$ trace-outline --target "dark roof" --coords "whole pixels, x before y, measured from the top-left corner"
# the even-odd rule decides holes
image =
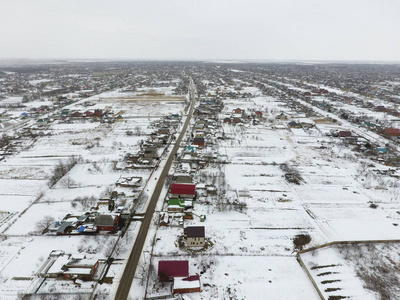
[[[187,277],[189,274],[189,262],[186,260],[179,260],[174,261],[159,261],[158,268],[158,276],[160,276],[163,274],[168,276],[169,277]]]
[[[338,134],[339,137],[347,137],[352,135],[350,131],[339,131]]]
[[[204,144],[204,140],[205,141],[203,137],[196,137],[195,139],[194,137],[193,143],[196,144]]]
[[[186,227],[186,234],[188,238],[201,237],[205,237],[205,227],[203,226],[189,226],[191,227]]]
[[[175,194],[190,195],[195,195],[195,191],[196,185],[194,184],[182,184],[175,183],[171,184],[171,194]]]

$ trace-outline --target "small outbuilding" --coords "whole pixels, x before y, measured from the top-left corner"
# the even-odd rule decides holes
[[[173,293],[184,293],[199,292],[201,291],[200,284],[200,276],[198,275],[191,275],[193,276],[184,277],[180,277],[174,278]]]
[[[292,121],[288,123],[288,126],[291,128],[301,128],[301,125],[298,123],[294,121]]]

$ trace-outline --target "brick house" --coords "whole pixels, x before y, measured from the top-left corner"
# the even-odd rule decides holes
[[[95,219],[94,225],[98,227],[97,228],[98,231],[112,231],[118,228],[118,222],[120,218],[121,217],[117,214],[99,214]]]
[[[66,269],[63,274],[64,279],[75,279],[92,280],[97,270],[99,265],[99,260],[84,259],[80,260],[72,260],[62,267]]]

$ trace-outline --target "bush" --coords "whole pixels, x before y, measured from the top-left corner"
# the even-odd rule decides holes
[[[293,242],[295,250],[300,251],[304,248],[304,246],[310,243],[311,242],[311,238],[310,235],[306,234],[297,234],[293,240]]]
[[[283,172],[285,173],[285,177],[288,182],[298,184],[296,185],[300,185],[304,180],[300,174],[300,173],[296,168],[292,166],[288,163],[282,163],[280,167]]]

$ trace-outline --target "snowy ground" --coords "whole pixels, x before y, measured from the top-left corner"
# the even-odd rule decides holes
[[[327,137],[325,133],[331,130],[353,130],[363,136],[366,131],[343,121],[342,126],[330,123],[318,123],[316,128],[308,130],[288,128],[287,122],[304,119],[304,113],[297,113],[272,97],[263,97],[258,89],[248,86],[241,91],[255,94],[254,98],[224,100],[224,107],[219,119],[229,116],[235,108],[263,111],[264,115],[259,125],[222,125],[217,131],[224,134],[224,139],[218,139],[217,150],[219,155],[227,158],[227,164],[211,163],[197,173],[195,178],[200,184],[214,184],[218,192],[216,196],[199,196],[194,205],[196,215],[207,215],[206,221],[202,224],[197,217],[190,221],[185,221],[185,225],[205,225],[209,248],[205,251],[191,252],[179,247],[178,240],[183,234],[182,227],[157,227],[159,213],[155,214],[142,258],[142,265],[150,272],[137,273],[131,291],[131,299],[142,299],[146,292],[148,296],[168,293],[167,285],[163,287],[157,280],[157,262],[162,259],[189,259],[191,274],[201,273],[202,292],[189,295],[193,299],[319,299],[318,293],[297,260],[293,240],[297,234],[310,235],[311,241],[306,247],[316,246],[334,241],[397,239],[399,232],[400,205],[397,179],[376,173],[390,168],[362,156],[338,138]],[[81,198],[101,198],[121,176],[141,176],[145,183],[152,170],[146,169],[123,172],[115,168],[115,162],[121,161],[126,152],[134,152],[139,148],[138,143],[154,130],[148,127],[154,119],[173,113],[183,114],[184,99],[170,95],[173,88],[157,88],[152,90],[144,89],[131,94],[114,91],[91,97],[68,107],[83,110],[82,102],[90,101],[96,104],[90,109],[109,108],[124,117],[123,121],[110,124],[76,122],[72,124],[51,123],[47,129],[52,135],[38,138],[35,144],[0,162],[0,230],[2,234],[0,244],[0,298],[11,299],[36,284],[32,278],[51,250],[62,248],[65,252],[86,254],[90,258],[106,259],[118,236],[103,234],[95,237],[41,235],[36,226],[48,215],[59,221],[66,213],[84,211],[87,205]],[[373,261],[383,252],[381,260],[389,270],[396,270],[398,246],[353,249],[332,247],[301,254],[312,276],[326,295],[349,296],[355,299],[380,299],[368,286],[369,273],[362,273],[362,266],[375,271]],[[128,233],[120,242],[115,256],[118,260],[111,266],[108,276],[114,278],[114,284],[104,284],[97,289],[107,298],[112,298],[123,270],[123,261],[132,246],[139,223],[133,223]],[[67,163],[72,155],[79,159],[77,164],[50,189],[48,183],[54,169],[61,162]],[[296,170],[302,178],[299,185],[286,180],[283,164]],[[86,293],[92,287],[67,285],[65,290]],[[48,281],[43,286],[44,291],[59,290],[57,283]],[[146,185],[145,192],[150,195],[156,182],[152,180]],[[127,136],[126,132],[138,129],[142,135]],[[366,261],[361,265],[357,264],[357,257],[361,252]],[[154,99],[160,91],[168,95],[161,101]],[[126,190],[131,197],[127,205],[134,205],[134,192]],[[398,298],[400,293],[396,287],[389,291]],[[276,118],[282,112],[288,116],[288,120]],[[368,137],[384,142],[380,137],[368,133]],[[145,207],[142,203],[137,212],[143,212]],[[161,201],[157,211],[164,210]],[[315,109],[325,117],[328,113]]]
[[[322,294],[327,298],[335,295],[355,299],[396,299],[399,292],[398,284],[399,278],[397,267],[399,260],[398,252],[399,248],[398,242],[394,243],[370,243],[339,245],[335,245],[301,254],[302,259]]]
[[[339,139],[326,137],[322,132],[341,127],[328,123],[317,124],[316,130],[290,129],[286,126],[292,119],[301,120],[305,116],[289,111],[282,103],[274,102],[273,98],[259,96],[253,99],[226,100],[220,118],[226,117],[236,108],[267,111],[261,124],[239,126],[222,124],[225,139],[219,141],[218,154],[228,156],[229,164],[225,165],[211,164],[200,172],[207,174],[199,183],[210,184],[213,180],[219,190],[225,186],[227,191],[223,197],[231,201],[237,200],[245,205],[243,209],[230,205],[224,206],[216,197],[198,198],[193,210],[197,215],[206,214],[206,223],[200,223],[196,217],[191,221],[185,221],[185,225],[205,225],[206,235],[213,245],[205,251],[195,252],[190,255],[187,250],[179,247],[178,238],[183,235],[183,229],[178,227],[159,227],[156,234],[156,242],[154,246],[147,291],[148,295],[168,294],[167,290],[160,285],[156,276],[158,259],[189,259],[190,274],[201,273],[202,291],[198,294],[190,294],[191,299],[257,299],[261,293],[272,299],[319,299],[304,271],[297,262],[293,242],[294,237],[299,234],[310,234],[311,242],[307,247],[318,245],[333,241],[395,239],[398,234],[399,219],[396,212],[400,210],[397,187],[386,184],[386,190],[374,189],[382,181],[388,184],[392,179],[387,176],[375,176],[371,171],[374,167],[384,171],[389,168],[367,160],[368,167],[356,158],[356,154]],[[373,293],[367,290],[351,264],[341,264],[337,272],[344,274],[340,288],[346,291],[337,295],[352,296],[356,299],[376,299]],[[281,167],[285,162],[299,171],[303,181],[298,185],[288,182]],[[288,120],[274,119],[282,112],[293,117]],[[249,192],[249,197],[239,197],[237,191]],[[214,174],[223,174],[224,179],[212,180]],[[141,292],[132,292],[132,299],[140,298]],[[326,296],[335,295],[328,289]],[[353,129],[348,122],[347,128]],[[371,202],[378,206],[371,207]],[[326,255],[320,254],[322,260]]]
[[[84,111],[80,103],[91,101],[97,104],[89,109],[112,108],[115,114],[123,115],[123,121],[107,124],[97,122],[77,121],[67,124],[56,121],[50,124],[44,129],[52,135],[40,137],[31,145],[20,150],[17,154],[8,157],[0,163],[0,230],[2,234],[0,242],[0,299],[15,299],[19,294],[37,289],[41,281],[34,276],[52,250],[61,250],[72,254],[81,253],[90,258],[103,260],[107,258],[115,244],[119,234],[101,234],[94,236],[55,236],[51,234],[42,235],[37,226],[46,218],[51,218],[55,221],[59,221],[69,213],[84,213],[100,198],[105,196],[121,176],[127,177],[132,176],[142,177],[142,189],[151,173],[151,168],[125,171],[114,168],[129,151],[133,153],[139,150],[139,142],[146,139],[154,129],[150,127],[151,122],[173,113],[181,114],[185,103],[185,97],[157,95],[158,99],[145,99],[140,96],[130,99],[123,99],[127,95],[116,91],[99,95],[70,105],[68,109]],[[119,261],[114,265],[107,276],[111,278],[118,276],[123,270],[123,262],[133,244],[138,223],[133,222],[123,240],[119,242],[114,252]],[[39,292],[51,292],[60,291],[85,295],[93,291],[93,282],[78,287],[71,282],[47,279],[43,284]],[[68,164],[72,156],[78,162],[59,180],[49,188],[49,181],[53,175],[55,167],[61,163]],[[136,193],[127,188],[117,188],[118,191],[126,193],[127,199],[125,204],[126,208],[136,205],[134,201]],[[113,288],[113,284],[104,284],[100,289],[106,298]],[[127,135],[126,131],[132,131],[133,135]],[[146,189],[154,188],[151,183]],[[143,204],[137,208],[143,210]],[[75,297],[72,293],[70,299]]]

